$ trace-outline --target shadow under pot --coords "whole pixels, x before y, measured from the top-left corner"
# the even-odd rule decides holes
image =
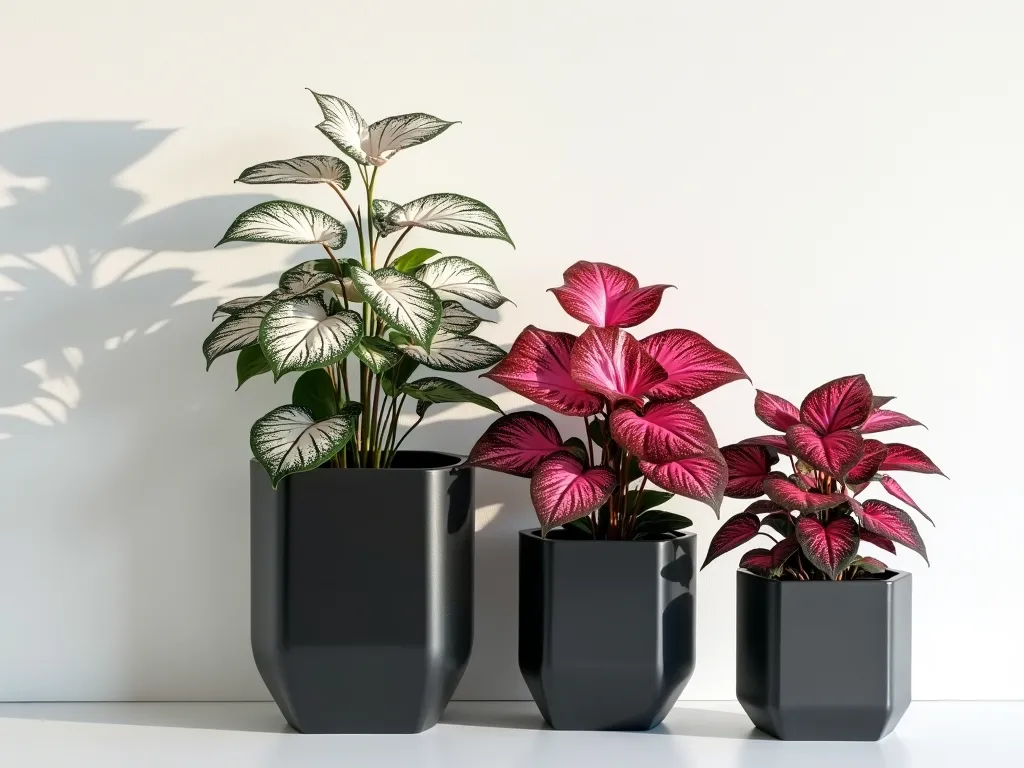
[[[659,724],[675,703],[693,671],[695,662],[695,534],[687,534],[658,541],[613,541],[572,539],[542,538],[536,529],[519,532],[519,667],[545,721],[556,730],[647,730]]]
[[[304,733],[406,733],[423,731],[437,723],[465,670],[472,644],[473,502],[473,469],[460,466],[461,458],[437,452],[400,451],[392,469],[322,468],[288,476],[273,490],[264,467],[251,461],[251,644],[257,668],[288,724]]]
[[[741,568],[737,574],[737,698],[756,727],[781,740],[877,741],[891,732],[909,707],[911,690],[911,574],[889,570],[875,578],[846,581],[774,581]]]

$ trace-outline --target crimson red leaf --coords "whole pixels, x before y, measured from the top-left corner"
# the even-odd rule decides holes
[[[675,329],[654,334],[641,340],[641,345],[661,366],[667,373],[667,379],[648,393],[651,398],[660,400],[693,399],[730,382],[749,378],[735,358],[713,345],[701,335],[689,330]]]
[[[643,397],[667,377],[666,373],[654,359],[646,353],[638,341],[621,328],[601,328],[591,327],[580,336],[573,347],[571,357],[571,377],[583,388],[606,397],[613,405],[622,400],[642,403]]]
[[[854,428],[863,423],[872,410],[872,394],[871,389],[865,377],[859,374],[833,380],[812,391],[804,400],[800,408],[800,420],[821,435],[831,432]]]
[[[721,555],[753,539],[758,533],[760,526],[760,522],[756,515],[745,512],[741,512],[725,522],[712,538],[706,558],[701,568],[705,567],[712,561]]]
[[[779,454],[788,456],[792,454],[784,435],[766,435],[743,439],[739,444],[759,445],[770,448],[778,452]]]
[[[801,549],[800,544],[793,532],[786,538],[776,544],[771,551],[772,561],[771,566],[773,569],[780,568],[794,554]]]
[[[804,554],[815,567],[829,576],[833,580],[846,568],[856,555],[859,541],[857,524],[848,516],[839,517],[823,525],[815,516],[808,515],[799,517],[796,527],[796,537]]]
[[[530,412],[520,412],[506,415],[496,420],[478,440],[471,450],[467,464],[523,477],[529,477],[537,465],[550,454],[561,449],[562,441],[557,428],[551,420],[542,414]]]
[[[703,454],[718,448],[717,441],[706,418],[699,408],[684,399],[679,401],[648,403],[639,414],[632,406],[621,406],[612,413],[610,421],[612,438],[620,445],[642,460],[657,463],[664,463],[699,454]]]
[[[786,433],[786,440],[794,454],[812,467],[825,472],[837,479],[843,479],[846,475],[857,463],[861,454],[863,439],[855,430],[844,429],[827,433],[821,436],[811,427],[802,423],[791,426]]]
[[[778,460],[764,446],[745,444],[734,444],[723,448],[721,452],[728,466],[728,484],[725,489],[725,495],[734,498],[756,498],[763,495],[762,484],[771,473],[771,468]]]
[[[741,558],[739,564],[739,568],[745,568],[753,572],[764,575],[768,575],[772,568],[773,560],[771,552],[763,548],[756,548],[746,552]]]
[[[789,512],[785,511],[778,511],[770,514],[762,519],[762,525],[769,527],[786,537],[791,536],[795,528],[795,520]]]
[[[934,525],[934,522],[909,495],[900,485],[895,479],[888,475],[882,475],[880,479],[880,483],[887,492],[894,497],[900,500],[919,512],[926,520]]]
[[[893,396],[880,396],[874,395],[872,398],[872,409],[878,409],[883,407],[890,402],[896,398]]]
[[[796,406],[785,399],[757,389],[754,405],[755,413],[760,420],[768,426],[781,432],[785,432],[789,426],[800,422],[800,413]]]
[[[623,269],[606,263],[579,261],[563,273],[564,283],[562,287],[551,289],[562,307],[570,316],[589,325],[600,327],[612,326],[627,327],[638,325],[651,317],[660,304],[664,290],[672,286],[660,285],[641,288],[635,276]]]
[[[879,500],[867,500],[857,512],[860,520],[861,528],[908,547],[922,556],[928,562],[926,548],[914,521],[906,511]]]
[[[705,503],[715,511],[716,517],[720,514],[720,509],[728,477],[728,468],[720,453],[716,450],[702,455],[688,457],[677,461],[660,464],[639,461],[639,467],[642,473],[656,485],[673,493]]]
[[[891,540],[867,530],[862,527],[858,530],[861,542],[871,544],[889,552],[895,555],[896,551],[895,546]]]
[[[771,500],[786,510],[795,510],[803,512],[817,512],[836,507],[848,500],[846,496],[837,493],[823,494],[803,490],[786,478],[770,478],[764,481],[763,488]]]
[[[925,426],[920,422],[896,411],[879,409],[872,412],[858,430],[863,434],[874,433],[910,426]]]
[[[863,449],[860,458],[856,464],[847,474],[847,483],[854,486],[869,482],[875,475],[885,458],[888,450],[884,444],[876,440],[868,439],[863,441]]]
[[[888,568],[885,563],[873,557],[858,557],[850,564],[871,573],[884,573]]]
[[[768,514],[783,511],[782,507],[767,499],[762,499],[749,504],[744,511],[754,514]]]
[[[524,329],[513,344],[507,356],[483,376],[491,379],[519,394],[558,413],[573,416],[588,416],[599,412],[603,406],[601,398],[587,391],[574,381],[570,373],[571,351],[576,340],[572,334],[542,330],[531,325]]]
[[[888,453],[879,468],[880,471],[896,471],[900,470],[931,474],[939,474],[945,476],[943,472],[921,451],[908,445],[897,443],[887,444]]]
[[[602,505],[609,497],[617,482],[614,471],[604,467],[588,468],[574,455],[566,452],[559,452],[544,459],[535,469],[530,484],[531,498],[542,528],[542,536],[553,527],[566,524],[588,514]]]

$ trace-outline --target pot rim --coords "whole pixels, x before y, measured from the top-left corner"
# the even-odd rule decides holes
[[[765,582],[789,585],[814,585],[829,584],[848,585],[889,584],[901,579],[910,577],[912,572],[893,569],[887,569],[885,578],[871,579],[857,579],[837,582],[816,580],[810,581],[788,580],[772,579],[744,568],[737,568],[737,574]]]
[[[540,527],[521,529],[518,533],[520,537],[544,543],[572,544],[611,545],[631,544],[636,545],[661,545],[672,544],[690,538],[696,539],[697,535],[693,530],[682,533],[670,539],[656,540],[618,540],[596,539],[552,539],[540,537]]]
[[[473,469],[469,465],[465,465],[466,457],[446,451],[426,450],[404,450],[398,452],[399,455],[420,454],[429,454],[450,459],[447,463],[435,466],[419,467],[412,467],[408,466],[383,468],[357,467],[351,467],[341,468],[322,465],[311,470],[293,473],[285,477],[293,477],[313,472],[324,471],[335,473],[370,472],[374,473],[391,472],[449,472],[455,469]],[[248,463],[262,466],[255,457],[250,457]]]

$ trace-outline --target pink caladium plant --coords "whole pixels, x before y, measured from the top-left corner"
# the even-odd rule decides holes
[[[761,536],[771,540],[771,548],[754,548],[743,555],[739,566],[775,579],[808,580],[870,578],[886,572],[888,567],[876,557],[860,553],[864,543],[895,554],[897,544],[913,550],[927,560],[927,550],[911,513],[886,501],[859,498],[875,482],[890,496],[931,520],[888,471],[943,474],[922,451],[901,443],[886,443],[864,435],[910,426],[920,426],[920,422],[884,406],[894,398],[875,396],[864,375],[853,375],[830,381],[808,394],[799,408],[780,397],[758,390],[754,407],[758,419],[781,434],[754,437],[722,449],[730,473],[725,495],[742,499],[759,499],[724,523],[712,540],[703,567],[721,555]],[[774,469],[783,454],[792,464],[789,475]]]
[[[531,498],[545,536],[555,528],[563,538],[642,539],[669,537],[692,523],[687,518],[658,508],[676,495],[702,501],[718,513],[729,481],[729,468],[704,413],[689,400],[747,376],[737,360],[690,330],[667,330],[639,340],[624,329],[647,321],[659,307],[666,285],[640,287],[637,277],[613,265],[580,261],[564,272],[564,286],[551,289],[567,314],[589,326],[580,336],[528,326],[517,338],[507,356],[485,376],[558,414],[583,418],[582,436],[563,437],[551,419],[537,412],[516,412],[497,419],[477,442],[468,459],[469,464],[530,479]]]

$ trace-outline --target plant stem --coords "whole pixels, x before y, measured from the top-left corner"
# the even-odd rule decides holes
[[[355,211],[347,200],[342,191],[334,182],[329,182],[329,186],[335,191],[342,201],[352,217],[356,227],[359,243],[361,261],[364,261],[364,250],[365,250],[363,229],[360,215]]]
[[[339,282],[343,280],[343,272],[337,259],[331,248],[325,243],[321,244],[334,264],[336,272],[339,278]],[[342,288],[344,288],[343,283],[342,284]]]
[[[587,439],[589,461],[592,467],[595,465],[594,445],[590,434],[588,417],[584,416],[583,418],[585,425],[585,431]]]
[[[366,185],[366,195],[368,212],[367,217],[367,239],[370,249],[370,258],[371,270],[376,270],[376,247],[377,243],[374,239],[373,214],[372,211],[373,193],[375,181],[378,169],[375,167]]]
[[[399,448],[412,431],[420,424],[425,416],[425,412],[424,414],[419,416],[418,418],[409,428],[404,434],[395,447],[393,452],[397,453]]]
[[[389,266],[397,248],[402,241],[411,230],[412,226],[407,226],[400,236],[397,239],[389,252],[384,264],[385,268]]]

